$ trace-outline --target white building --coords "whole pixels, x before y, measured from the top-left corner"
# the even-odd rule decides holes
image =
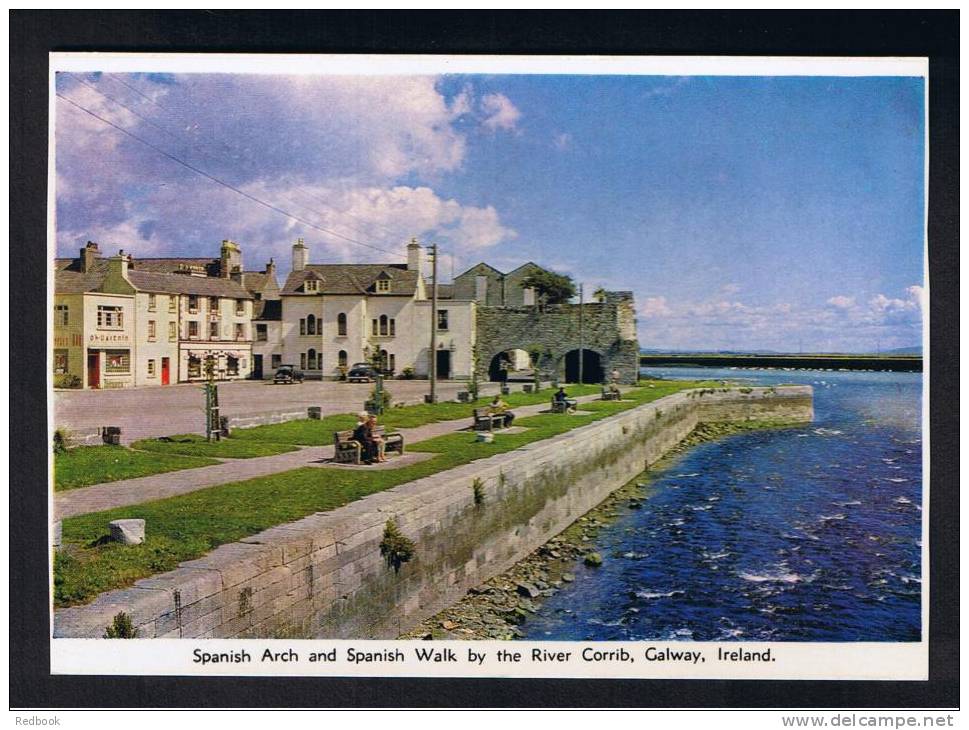
[[[282,305],[280,335],[282,363],[298,365],[309,377],[334,379],[354,363],[379,361],[386,374],[400,376],[408,369],[421,378],[428,377],[431,340],[431,315],[430,286],[424,279],[422,248],[414,241],[407,246],[407,263],[329,264],[308,264],[308,249],[301,239],[293,247],[293,266],[281,292]],[[461,301],[442,297],[439,302],[434,343],[437,374],[440,379],[468,379],[472,371],[472,350],[475,334],[475,306],[473,301]]]

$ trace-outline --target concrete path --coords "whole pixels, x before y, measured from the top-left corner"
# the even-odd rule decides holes
[[[219,464],[106,483],[55,493],[54,502],[55,519],[60,520],[68,517],[153,501],[227,483],[245,480],[308,466],[334,468],[320,462],[333,457],[334,447],[330,446],[305,447],[293,452],[248,459],[225,459]],[[460,419],[427,424],[414,428],[398,429],[408,445],[469,428],[471,415]],[[513,412],[519,417],[530,416],[548,410],[547,402],[534,405],[515,407]],[[597,400],[600,396],[590,395],[577,398],[579,402]],[[407,462],[398,464],[403,467]]]

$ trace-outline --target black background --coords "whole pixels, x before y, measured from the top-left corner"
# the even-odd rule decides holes
[[[956,707],[958,703],[959,614],[958,375],[958,183],[959,11],[864,11],[462,12],[10,11],[10,311],[11,315],[10,358],[10,704],[18,708],[67,707],[500,707]],[[405,679],[87,677],[49,675],[49,657],[47,516],[46,313],[43,292],[46,286],[48,53],[54,51],[173,51],[325,53],[512,53],[516,54],[928,56],[930,126],[929,240],[931,303],[930,681],[916,682]]]

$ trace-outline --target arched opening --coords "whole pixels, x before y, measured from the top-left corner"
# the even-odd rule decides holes
[[[388,336],[388,319],[387,315],[381,315],[379,319],[379,330],[380,336]]]
[[[601,357],[598,352],[588,349],[582,349],[582,382],[596,384],[604,382],[605,378],[605,372]],[[568,352],[565,357],[565,382],[579,383],[579,356],[580,350],[576,349]]]
[[[339,313],[337,318],[338,332],[338,336],[347,336],[347,318],[346,313]]]
[[[386,374],[389,369],[389,361],[388,352],[384,349],[379,350],[379,358],[378,362],[380,371]]]
[[[307,318],[307,334],[312,335],[316,334],[316,319],[314,315],[310,314]]]
[[[498,353],[493,357],[489,366],[489,379],[492,381],[505,382],[509,380],[533,380],[534,372],[532,358],[527,351],[520,349],[510,349]]]
[[[312,370],[317,369],[317,354],[315,349],[309,349],[307,355],[307,369]]]
[[[346,367],[348,363],[348,353],[344,350],[340,350],[338,354],[338,365],[342,367]]]

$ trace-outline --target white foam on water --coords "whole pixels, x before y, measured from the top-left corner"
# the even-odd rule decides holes
[[[681,590],[673,590],[668,592],[661,592],[639,591],[635,592],[636,597],[649,600],[649,599],[653,599],[673,597],[679,595],[685,595],[685,591]]]

